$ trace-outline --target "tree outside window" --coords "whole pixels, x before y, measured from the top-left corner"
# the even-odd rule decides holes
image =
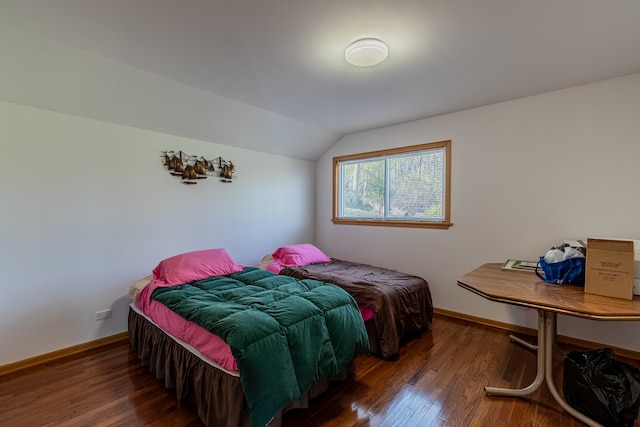
[[[450,154],[451,140],[433,143],[334,158],[334,223],[348,224],[440,228],[448,228],[450,224],[449,202],[450,196]]]

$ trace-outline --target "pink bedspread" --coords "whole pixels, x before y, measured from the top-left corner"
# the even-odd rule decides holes
[[[371,309],[360,306],[359,305],[359,309],[363,319],[365,322],[375,317],[375,312]]]
[[[136,304],[144,314],[150,318],[162,329],[173,336],[193,346],[204,355],[212,360],[228,371],[237,372],[237,365],[230,348],[221,338],[196,324],[183,318],[170,310],[167,307],[151,298],[151,294],[160,284],[153,280],[140,292],[138,301]]]

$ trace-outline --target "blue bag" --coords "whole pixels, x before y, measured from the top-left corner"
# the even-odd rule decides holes
[[[585,263],[586,259],[583,257],[570,258],[565,260],[554,263],[548,263],[545,261],[544,256],[540,258],[535,272],[540,279],[548,283],[559,284],[568,284],[580,286],[584,286],[585,280]],[[544,276],[540,274],[539,269],[540,268],[544,271]]]

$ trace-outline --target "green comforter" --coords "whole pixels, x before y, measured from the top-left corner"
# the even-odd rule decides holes
[[[252,426],[263,426],[288,403],[302,397],[314,383],[337,374],[354,358],[368,352],[369,346],[364,324],[356,303],[351,296],[337,286],[313,280],[300,280],[247,266],[240,272],[225,276],[219,276],[184,285],[156,289],[151,296],[184,318],[197,324],[222,338],[230,347],[237,362],[240,379],[251,414]]]

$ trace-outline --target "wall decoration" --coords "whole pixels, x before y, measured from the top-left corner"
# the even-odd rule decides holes
[[[187,184],[196,184],[198,180],[205,179],[212,176],[219,177],[221,182],[230,183],[235,177],[235,166],[231,161],[227,161],[220,157],[210,160],[208,160],[201,156],[192,156],[180,151],[176,152],[172,151],[164,151],[162,154],[164,165],[172,176],[180,177],[182,183]]]

